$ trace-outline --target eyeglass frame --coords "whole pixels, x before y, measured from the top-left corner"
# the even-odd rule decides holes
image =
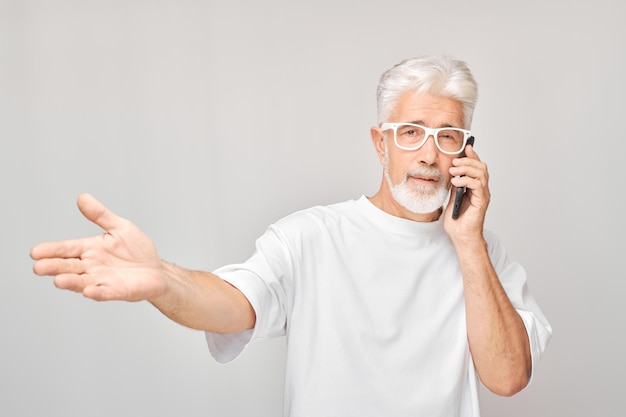
[[[469,138],[472,134],[471,131],[464,129],[452,127],[430,128],[414,123],[403,123],[405,122],[393,123],[387,122],[381,124],[380,128],[382,132],[389,130],[393,130],[394,136],[394,142],[397,147],[404,150],[411,151],[420,149],[427,141],[430,136],[433,136],[435,144],[438,150],[445,154],[454,155],[462,153],[467,143]],[[416,146],[411,148],[399,145],[397,139],[397,129],[401,126],[411,126],[418,127],[424,130],[425,134],[423,140]],[[453,130],[461,132],[464,134],[463,143],[460,150],[455,152],[446,151],[441,148],[438,142],[438,133],[444,130]]]

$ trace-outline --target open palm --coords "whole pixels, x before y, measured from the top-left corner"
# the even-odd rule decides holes
[[[31,249],[31,257],[36,261],[33,267],[34,272],[39,275],[53,275],[55,285],[60,288],[82,293],[86,297],[100,301],[111,300],[139,301],[156,297],[163,289],[163,267],[153,242],[136,226],[128,220],[118,217],[90,195],[84,194],[78,198],[78,207],[86,218],[101,227],[106,233],[81,239],[42,243]]]

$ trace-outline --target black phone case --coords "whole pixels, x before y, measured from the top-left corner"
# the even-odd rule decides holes
[[[452,216],[453,219],[457,219],[460,213],[460,208],[462,201],[464,195],[466,191],[465,187],[460,187],[456,189],[456,193],[453,207]],[[474,136],[469,137],[466,146],[468,144],[474,146]],[[464,151],[462,156],[465,157]]]

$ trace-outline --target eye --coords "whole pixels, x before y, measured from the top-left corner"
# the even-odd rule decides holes
[[[406,126],[401,126],[398,130],[398,134],[405,136],[410,136],[408,137],[416,136],[420,135],[420,131],[418,127],[407,125],[409,126],[404,125]]]
[[[441,140],[445,140],[462,141],[463,139],[462,133],[458,131],[450,130],[443,130],[438,133],[438,139]]]

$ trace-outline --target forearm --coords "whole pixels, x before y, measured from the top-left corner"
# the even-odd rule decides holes
[[[511,303],[498,278],[489,258],[486,242],[481,240],[470,244],[458,245],[457,250],[463,276],[468,339],[474,362],[481,380],[486,387],[499,395],[513,395],[527,385],[532,367],[528,337],[523,321]]]
[[[185,326],[195,329],[220,333],[234,333],[253,328],[255,323],[255,313],[247,298],[237,289],[214,274],[206,272],[188,270],[169,263],[163,262],[164,287],[159,295],[149,300],[153,305],[169,318]]]

